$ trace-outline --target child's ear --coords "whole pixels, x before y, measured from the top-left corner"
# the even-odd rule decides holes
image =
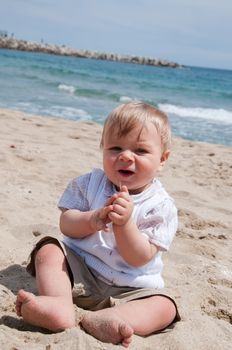
[[[165,150],[167,151],[164,151],[160,159],[160,165],[159,169],[160,168],[159,170],[161,170],[165,164],[165,163],[168,159],[170,155],[170,150]]]

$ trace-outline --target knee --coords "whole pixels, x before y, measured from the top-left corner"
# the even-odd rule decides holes
[[[175,305],[173,301],[170,299],[166,297],[162,296],[160,296],[161,313],[163,317],[162,316],[163,322],[163,327],[161,328],[165,328],[171,324],[174,320],[176,316],[177,310]]]
[[[35,263],[37,266],[43,264],[51,264],[63,263],[64,259],[64,255],[62,251],[59,247],[54,244],[47,244],[43,246],[37,251],[35,258]]]

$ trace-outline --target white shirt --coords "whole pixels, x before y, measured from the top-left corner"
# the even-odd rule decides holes
[[[64,237],[64,243],[76,253],[82,257],[87,265],[96,276],[107,283],[119,286],[123,286],[143,288],[164,288],[164,283],[161,274],[163,267],[162,258],[162,251],[168,250],[177,230],[177,211],[172,198],[167,194],[160,181],[154,180],[152,184],[145,190],[141,193],[131,196],[134,205],[132,217],[142,235],[153,244],[160,246],[159,250],[150,262],[140,267],[134,267],[128,264],[118,253],[115,239],[111,224],[109,224],[110,232],[106,232],[102,230],[81,239],[76,239]],[[74,179],[70,182],[63,194],[58,204],[58,208],[73,209],[77,209],[81,211],[87,211],[96,209],[104,206],[105,202],[117,191],[115,187],[107,178],[102,169],[94,169],[92,172]]]

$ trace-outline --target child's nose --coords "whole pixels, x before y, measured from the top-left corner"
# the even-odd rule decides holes
[[[122,152],[121,152],[119,156],[119,160],[125,161],[132,160],[133,160],[133,154],[130,150],[126,150]]]

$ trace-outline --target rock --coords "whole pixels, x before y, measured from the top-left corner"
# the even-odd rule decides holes
[[[117,61],[138,64],[155,66],[175,68],[182,68],[183,66],[177,63],[165,60],[161,60],[154,58],[150,58],[142,57],[134,55],[132,56],[101,52],[97,52],[86,50],[80,50],[69,48],[64,45],[61,46],[48,44],[42,42],[40,43],[23,40],[16,39],[11,37],[0,37],[0,48],[14,49],[17,50],[33,52],[41,52],[59,55],[80,57],[81,58],[86,58],[102,60]]]

